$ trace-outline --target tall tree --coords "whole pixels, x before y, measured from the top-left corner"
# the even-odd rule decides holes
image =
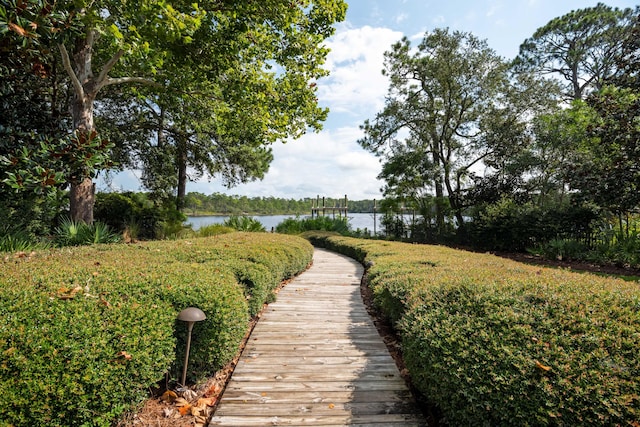
[[[515,101],[526,99],[510,79],[508,64],[483,42],[471,34],[438,29],[427,34],[414,51],[407,37],[393,46],[386,54],[384,72],[391,80],[385,108],[371,121],[367,120],[362,127],[366,135],[358,142],[366,149],[384,159],[382,177],[386,180],[385,195],[420,197],[433,190],[436,198],[436,223],[441,230],[444,225],[444,209],[448,202],[461,228],[463,224],[464,196],[474,172],[486,161],[513,146],[520,144],[523,137],[523,122],[530,110],[526,102]]]
[[[208,100],[212,101],[203,112],[216,113],[219,122],[207,130],[230,148],[227,153],[218,152],[219,158],[229,154],[242,157],[242,146],[249,138],[253,144],[273,142],[273,137],[297,136],[309,126],[318,128],[326,112],[318,107],[311,81],[326,73],[321,67],[327,51],[320,43],[333,32],[332,24],[344,18],[346,4],[341,0],[276,0],[254,1],[213,0],[199,3],[177,0],[171,2],[146,0],[136,2],[68,0],[49,5],[65,13],[72,25],[66,24],[55,28],[56,41],[62,64],[69,77],[73,98],[71,103],[73,139],[80,146],[87,145],[108,148],[97,135],[94,120],[98,96],[108,87],[119,87],[128,83],[148,85],[148,89],[134,91],[135,98],[124,97],[124,104],[141,99],[154,110],[168,113],[155,130],[162,130],[166,125],[182,132],[175,132],[179,167],[184,171],[185,155],[201,124],[184,119]],[[92,222],[94,169],[83,165],[70,175],[71,216],[76,219]],[[277,103],[269,99],[269,93],[282,96],[277,109],[259,121],[253,120],[243,133],[234,127],[235,112],[241,111],[246,117],[249,113],[237,108],[255,109],[256,115]],[[258,81],[271,90],[253,93],[253,104],[229,102],[258,87]],[[8,27],[19,26],[27,38],[29,24],[8,20]],[[236,93],[227,99],[220,97],[220,88],[228,88]],[[261,161],[269,161],[262,146],[257,151],[262,153]],[[234,119],[224,124],[221,111]],[[243,88],[237,76],[242,76],[248,84]],[[236,83],[230,89],[228,82]]]
[[[0,148],[0,197],[3,217],[7,224],[18,224],[21,228],[47,234],[51,218],[57,213],[52,211],[61,207],[61,191],[75,171],[82,168],[93,170],[100,169],[108,165],[109,161],[103,154],[110,145],[97,138],[77,138],[70,134],[71,118],[68,112],[70,94],[65,73],[59,58],[52,49],[61,33],[74,30],[74,19],[66,10],[57,10],[46,0],[5,1],[0,6]]]
[[[584,133],[588,136],[570,160],[568,177],[574,189],[579,190],[581,196],[607,209],[618,216],[622,230],[622,217],[627,213],[636,211],[640,205],[640,79],[640,44],[638,37],[640,33],[640,8],[637,8],[634,24],[628,36],[622,42],[622,48],[616,63],[625,73],[607,80],[607,85],[600,91],[587,98],[587,103],[581,107],[590,117]]]
[[[137,92],[135,114],[117,114],[117,108],[110,108],[111,113],[104,116],[106,122],[120,124],[112,132],[121,143],[124,164],[142,169],[144,185],[167,195],[177,190],[177,207],[183,208],[187,179],[218,176],[229,186],[263,177],[272,159],[270,145],[276,141],[299,137],[309,129],[319,130],[328,111],[317,105],[315,80],[327,74],[322,67],[328,51],[320,43],[334,32],[332,24],[344,18],[345,3],[334,0],[291,2],[278,0],[258,3],[230,2],[214,11],[215,20],[204,20],[193,36],[197,43],[175,45],[171,53],[176,59],[166,66],[172,89],[159,94]]]
[[[623,9],[613,8],[599,2],[596,6],[572,11],[565,15],[555,18],[535,32],[532,37],[524,41],[520,48],[520,52],[514,63],[521,70],[528,70],[555,77],[564,82],[566,100],[582,99],[592,91],[600,89],[607,78],[620,72],[616,65],[616,57],[620,54],[621,45],[631,25],[634,10],[630,8]]]

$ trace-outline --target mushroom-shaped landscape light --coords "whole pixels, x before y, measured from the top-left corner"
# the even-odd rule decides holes
[[[206,316],[204,312],[198,308],[194,307],[188,307],[180,312],[178,316],[178,320],[187,322],[188,329],[186,349],[185,356],[182,378],[182,385],[185,386],[186,380],[186,375],[188,363],[190,349],[191,337],[193,326],[195,322],[206,320]]]

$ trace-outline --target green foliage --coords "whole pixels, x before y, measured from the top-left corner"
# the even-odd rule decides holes
[[[466,252],[438,246],[416,245],[316,235],[314,242],[354,257],[369,266],[367,276],[377,305],[396,325],[402,337],[404,358],[414,385],[439,407],[446,422],[452,425],[632,425],[640,416],[640,362],[636,355],[640,342],[640,291],[635,283],[522,264],[490,255]]]
[[[317,216],[313,218],[288,218],[286,219],[276,226],[276,232],[288,234],[300,234],[307,231],[330,231],[345,235],[349,233],[349,227],[347,219],[342,217],[334,218],[327,216]]]
[[[118,157],[125,165],[141,169],[144,186],[155,192],[170,194],[177,188],[177,207],[185,207],[187,168],[191,179],[205,175],[218,177],[229,186],[262,178],[273,158],[270,145],[276,141],[299,137],[309,129],[319,130],[329,110],[318,105],[314,81],[328,74],[323,65],[328,51],[321,42],[335,31],[333,24],[344,19],[347,5],[343,0],[291,2],[267,0],[258,5],[248,1],[236,1],[223,8],[210,4],[173,3],[176,13],[174,35],[186,37],[179,43],[140,29],[149,27],[164,28],[162,23],[141,22],[132,29],[129,21],[140,21],[144,17],[165,17],[164,11],[141,13],[138,7],[124,8],[117,2],[107,2],[100,6],[108,12],[93,10],[91,15],[108,17],[102,25],[113,22],[113,42],[134,45],[117,65],[130,75],[144,72],[151,79],[167,84],[166,75],[171,75],[171,91],[148,88],[108,92],[97,122],[119,143]],[[162,141],[150,149],[146,143],[152,134]]]
[[[383,163],[380,178],[386,181],[385,196],[416,201],[425,200],[432,191],[436,201],[435,208],[436,227],[444,235],[446,226],[443,199],[446,198],[459,227],[463,228],[465,203],[463,197],[469,188],[474,166],[502,152],[505,158],[516,148],[527,142],[525,137],[526,121],[533,112],[548,104],[552,91],[542,90],[543,84],[535,79],[514,80],[510,76],[507,64],[482,40],[469,33],[437,29],[426,34],[415,49],[407,36],[393,45],[391,50],[385,53],[385,66],[383,73],[389,76],[390,85],[384,109],[371,121],[367,120],[362,126],[365,136],[358,142],[362,147],[380,157]]]
[[[183,223],[186,219],[185,215],[178,211],[173,203],[169,200],[159,201],[150,199],[150,194],[126,192],[124,193],[100,193],[96,194],[95,213],[95,219],[108,225],[113,229],[121,233],[127,230],[130,237],[144,239],[166,239],[180,237],[185,231]]]
[[[254,218],[246,216],[232,216],[224,221],[223,225],[230,228],[234,229],[238,231],[255,232],[264,232],[265,230],[264,226],[262,225],[260,221]]]
[[[113,233],[109,228],[109,226],[100,222],[96,222],[89,224],[79,221],[75,221],[65,216],[61,221],[61,225],[55,229],[55,240],[58,245],[63,246],[71,246],[86,245],[104,243],[115,243],[120,241],[120,237],[117,233]]]
[[[636,166],[640,160],[640,152],[637,141],[640,136],[640,127],[637,122],[640,115],[640,94],[634,89],[607,86],[587,100],[589,105],[582,108],[590,112],[592,118],[587,128],[588,136],[567,163],[566,167],[567,179],[572,189],[579,190],[579,196],[619,215],[634,211],[640,202],[640,192],[637,191],[640,184],[640,174]]]
[[[230,233],[236,231],[234,228],[228,227],[221,224],[209,224],[198,229],[196,234],[200,237],[209,237],[224,234]]]
[[[533,248],[557,238],[567,238],[577,240],[587,240],[592,234],[596,225],[599,214],[595,208],[591,206],[551,205],[547,207],[539,206],[531,202],[519,204],[509,199],[502,200],[478,212],[469,226],[469,230],[473,243],[480,248],[493,250],[514,251],[524,251],[529,248]]]
[[[186,307],[197,306],[205,312],[207,319],[194,325],[188,373],[190,381],[202,379],[228,363],[237,352],[239,344],[247,329],[249,316],[247,296],[260,296],[237,282],[236,275],[246,269],[257,286],[275,287],[279,281],[305,269],[312,257],[313,248],[305,240],[290,236],[233,233],[211,238],[154,242],[144,244],[55,249],[25,257],[0,259],[0,389],[0,419],[5,423],[18,426],[35,425],[67,426],[76,425],[112,426],[125,411],[136,407],[167,372],[173,380],[181,375],[186,341],[186,325],[176,320],[177,314]]]
[[[137,204],[134,200],[131,193],[97,193],[94,208],[94,219],[103,222],[116,231],[124,231],[127,225],[136,221],[137,214],[142,207]]]
[[[186,213],[196,216],[217,214],[236,215],[246,214],[255,215],[293,215],[308,214],[313,200],[309,198],[296,199],[288,199],[273,197],[251,197],[218,193],[207,195],[197,192],[189,192],[185,198],[185,205]],[[348,212],[374,212],[374,200],[364,200],[354,201],[348,200]],[[325,202],[327,206],[335,206],[343,200],[327,198]]]
[[[25,230],[17,228],[3,227],[5,228],[0,228],[0,252],[8,252],[29,251],[35,249],[42,249],[46,248],[46,244],[37,240]]]
[[[547,259],[558,260],[574,260],[582,258],[588,251],[588,245],[572,239],[553,239],[540,246],[542,250],[538,251]]]
[[[620,52],[621,43],[626,39],[630,30],[634,11],[630,8],[620,9],[608,6],[599,2],[596,6],[572,11],[560,17],[556,17],[542,27],[536,30],[532,37],[524,41],[520,47],[520,53],[514,64],[520,70],[533,71],[544,75],[552,73],[563,81],[566,99],[583,99],[590,91],[598,90],[603,86],[605,79],[618,73],[616,60]]]

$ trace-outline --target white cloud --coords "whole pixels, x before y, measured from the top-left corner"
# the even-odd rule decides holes
[[[298,198],[321,196],[335,197],[347,194],[350,199],[355,200],[380,197],[379,189],[382,185],[376,178],[380,171],[380,165],[377,158],[362,149],[357,143],[362,134],[358,127],[345,127],[314,134],[308,134],[297,140],[273,146],[274,160],[267,175],[264,180],[241,185],[228,190],[220,186],[215,179],[211,182],[190,183],[188,187],[189,191],[198,191],[208,194],[216,191],[249,196],[270,196],[300,199]]]
[[[329,78],[319,81],[319,100],[334,112],[339,112],[359,116],[363,114],[367,115],[374,111],[381,109],[388,86],[388,81],[381,73],[383,66],[383,55],[385,51],[390,50],[392,44],[402,39],[402,33],[385,28],[375,28],[368,26],[355,29],[342,27],[330,40],[326,45],[331,49],[326,65],[331,74]]]
[[[400,13],[400,14],[396,16],[395,20],[396,24],[400,24],[401,23],[407,19],[408,19],[409,15],[405,13]]]

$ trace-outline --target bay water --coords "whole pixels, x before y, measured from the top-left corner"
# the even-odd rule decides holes
[[[362,230],[366,229],[372,233],[374,229],[374,215],[376,224],[376,231],[381,232],[381,226],[380,222],[382,218],[382,214],[364,213],[350,213],[347,215],[349,227],[354,231],[358,229]],[[214,216],[189,216],[186,222],[190,224],[195,231],[204,226],[214,224],[221,224],[230,217],[229,216],[218,215]],[[310,215],[301,215],[296,217],[295,215],[256,215],[251,217],[259,221],[264,226],[267,231],[270,231],[287,218],[310,218]],[[333,217],[330,213],[328,216]],[[336,218],[339,217],[336,213]]]

